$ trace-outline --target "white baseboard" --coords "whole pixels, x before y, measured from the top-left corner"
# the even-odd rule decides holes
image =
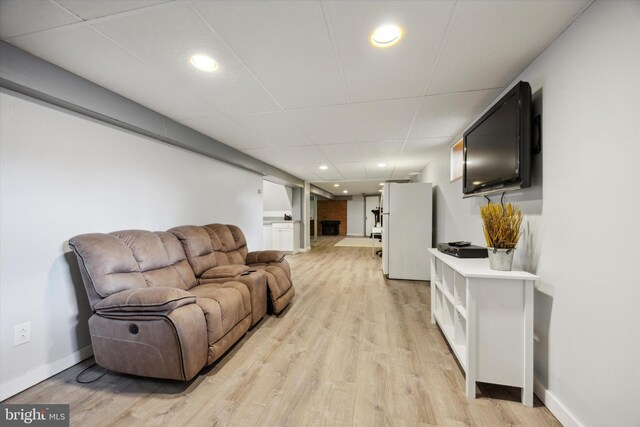
[[[544,388],[543,384],[541,382],[534,378],[534,393],[545,405],[549,410],[560,422],[564,427],[582,427],[584,426],[566,406],[550,391]]]
[[[69,355],[50,363],[29,371],[24,375],[18,378],[0,384],[0,401],[3,401],[47,379],[54,375],[59,373],[92,356],[93,354],[92,346],[89,345],[74,352]]]
[[[311,247],[308,247],[304,248],[300,248],[300,250],[298,251],[303,252],[307,252],[311,250]]]

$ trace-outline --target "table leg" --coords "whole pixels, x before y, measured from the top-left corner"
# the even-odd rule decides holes
[[[523,404],[524,405],[528,407],[533,407],[533,391],[531,386],[526,386],[522,388],[522,391],[521,400]]]
[[[476,398],[476,386],[475,381],[474,379],[470,377],[469,373],[467,373],[466,384],[466,394],[468,399],[471,400]]]

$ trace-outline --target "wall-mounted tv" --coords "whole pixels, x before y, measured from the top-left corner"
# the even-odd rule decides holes
[[[531,147],[531,89],[529,83],[520,81],[464,133],[463,194],[467,197],[530,187]]]

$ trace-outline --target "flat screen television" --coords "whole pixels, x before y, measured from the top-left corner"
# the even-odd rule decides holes
[[[531,89],[529,83],[520,81],[464,133],[463,193],[465,197],[530,187],[531,149]]]

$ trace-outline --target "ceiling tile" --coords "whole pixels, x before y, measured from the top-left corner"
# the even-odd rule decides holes
[[[589,2],[589,0],[542,1],[537,0],[486,0],[482,1],[457,1],[451,29],[431,84],[427,93],[433,94],[502,87],[520,73],[572,20]]]
[[[345,179],[340,173],[333,165],[329,163],[329,169],[325,170],[318,170],[318,162],[301,162],[301,165],[305,167],[308,171],[318,177],[320,181],[340,180]]]
[[[499,94],[500,89],[490,90],[474,91],[443,95],[425,96],[410,134],[410,138],[445,137],[454,137],[460,134],[463,130],[483,108],[489,104],[493,98]]]
[[[229,117],[220,115],[182,120],[180,122],[225,144],[241,150],[260,148],[265,148],[267,145],[260,137],[248,130]]]
[[[362,179],[366,174],[364,167],[362,167],[362,168],[356,171],[348,172],[343,172],[341,171],[340,173],[344,180],[349,180],[347,181]]]
[[[304,163],[313,163],[317,167],[322,164],[327,164],[328,160],[320,149],[316,146],[292,146],[281,149],[286,155],[288,157],[293,161]]]
[[[317,144],[323,145],[327,144],[348,143],[357,141],[355,129],[355,124],[350,105],[338,105],[334,106],[287,110],[291,116],[305,131],[313,140]]]
[[[344,87],[327,30],[320,2],[300,1],[258,1],[203,1],[195,2],[196,6],[221,36],[243,60],[259,79],[285,108],[304,107],[323,105],[343,104],[347,102]]]
[[[322,173],[319,173],[313,174],[318,177],[317,179],[321,181],[330,181],[343,180],[344,178],[340,173],[334,170],[335,171],[319,171]]]
[[[225,46],[210,30],[191,8],[189,4],[176,2],[161,8],[146,9],[136,14],[126,15],[93,24],[98,29],[161,72],[195,93],[198,93],[223,112],[232,114],[279,110],[278,106],[268,94]],[[209,55],[218,62],[219,67],[214,73],[208,73],[197,70],[189,62],[190,57],[196,53]]]
[[[410,179],[414,176],[416,172],[420,172],[426,166],[427,162],[425,162],[421,167],[417,168],[395,168],[391,176],[391,179]]]
[[[46,0],[2,0],[0,3],[0,37],[4,39],[12,37],[31,33],[77,22],[82,22],[77,17],[55,4]]]
[[[393,171],[393,166],[389,166],[385,168],[379,168],[374,164],[365,164],[366,178],[369,179],[378,179],[383,180],[390,179]]]
[[[410,179],[425,168],[432,158],[433,151],[428,152],[422,152],[418,154],[403,154],[395,157],[393,160],[393,169],[391,177],[394,179]]]
[[[333,162],[350,162],[357,161],[362,159],[362,154],[360,144],[356,143],[349,144],[338,144],[324,145],[318,146],[327,159]]]
[[[338,170],[343,177],[348,180],[358,179],[362,179],[366,174],[364,166],[360,161],[352,161],[354,162],[349,162],[333,163],[334,167]]]
[[[87,20],[142,8],[158,4],[165,3],[172,0],[117,0],[105,1],[69,0],[54,0],[58,3],[83,19]]]
[[[422,96],[429,76],[434,66],[439,45],[444,36],[455,2],[447,1],[329,1],[325,3],[331,30],[335,35],[337,47],[352,102],[368,101]],[[393,47],[381,49],[371,45],[369,39],[371,33],[379,26],[388,23],[394,23],[402,27],[404,33],[401,40]]]
[[[316,181],[320,179],[317,175],[311,172],[303,166],[295,164],[290,164],[282,168],[282,169],[303,180],[310,181]]]
[[[314,145],[311,141],[291,118],[284,112],[274,112],[270,113],[265,113],[231,116],[237,122],[258,136],[264,143],[279,147],[283,147],[299,145]]]
[[[352,106],[356,122],[356,130],[361,141],[373,141],[387,139],[404,139],[406,136],[421,98],[408,98],[410,99],[391,100],[353,104]]]
[[[450,143],[452,139],[451,137],[442,137],[440,138],[430,138],[408,139],[405,144],[402,153],[403,156],[412,155],[419,155],[427,153],[431,151],[435,147],[436,147]]]
[[[366,162],[370,162],[376,165],[381,162],[389,165],[395,157],[399,156],[401,152],[403,144],[403,140],[388,140],[384,141],[366,142],[360,144],[361,159]]]
[[[27,35],[12,39],[11,43],[22,49],[62,67],[97,84],[176,120],[219,114],[221,112],[201,98],[186,92],[171,81],[111,42],[106,38],[88,26],[82,25],[50,32]]]
[[[407,174],[415,172],[420,172],[426,165],[430,160],[428,156],[403,156],[395,159],[394,166],[397,171],[403,171]]]

